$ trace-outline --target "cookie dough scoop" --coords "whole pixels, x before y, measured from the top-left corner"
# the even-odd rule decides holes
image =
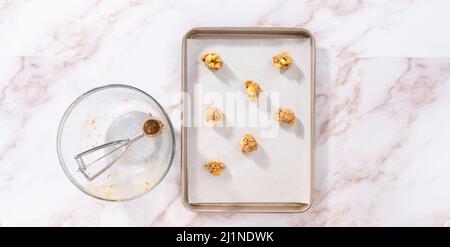
[[[78,165],[78,169],[90,182],[106,171],[124,155],[131,145],[140,139],[145,136],[154,137],[160,134],[164,126],[160,120],[150,118],[144,122],[141,133],[131,138],[118,140],[110,142],[104,144],[90,149],[76,155],[75,159]],[[95,164],[99,164],[103,163],[104,165],[95,166]],[[107,162],[100,162],[105,160]]]

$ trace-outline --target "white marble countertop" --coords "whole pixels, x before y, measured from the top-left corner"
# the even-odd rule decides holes
[[[0,8],[0,225],[7,226],[278,226],[371,226],[450,225],[450,193],[445,190],[450,184],[450,153],[446,142],[450,137],[450,80],[450,2],[445,0],[351,1],[331,0],[221,1],[217,0],[201,1],[59,1],[1,0]],[[126,83],[144,90],[156,97],[172,115],[179,141],[179,102],[173,100],[173,94],[180,90],[180,71],[181,37],[193,26],[263,26],[306,27],[314,33],[317,40],[317,53],[316,174],[313,207],[304,214],[262,214],[192,213],[184,208],[180,199],[180,167],[179,150],[169,174],[160,185],[142,198],[125,203],[109,203],[90,198],[77,189],[65,176],[58,162],[55,142],[58,123],[67,105],[82,93],[94,87],[111,83]]]

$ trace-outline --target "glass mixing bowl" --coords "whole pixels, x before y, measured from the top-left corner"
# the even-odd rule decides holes
[[[134,199],[145,194],[157,185],[166,175],[173,161],[175,149],[175,140],[173,127],[167,114],[159,103],[151,96],[143,91],[128,85],[114,84],[95,88],[83,94],[74,101],[65,112],[60,122],[57,137],[57,149],[59,160],[67,176],[80,190],[89,195],[99,199],[111,201],[122,201]],[[114,165],[92,181],[90,181],[83,176],[75,159],[75,155],[89,149],[111,141],[130,138],[142,132],[143,123],[149,118],[149,112],[156,119],[161,120],[165,126],[159,136],[151,137],[145,136],[131,145],[125,153]],[[95,163],[91,166],[102,165]]]

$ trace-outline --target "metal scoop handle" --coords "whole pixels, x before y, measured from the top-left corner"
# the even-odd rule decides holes
[[[132,138],[114,141],[107,143],[101,145],[90,149],[76,155],[75,158],[78,164],[79,170],[87,179],[91,181],[103,173],[107,170],[117,161],[122,157],[131,144],[135,142],[141,138],[145,135],[145,133],[141,133]],[[115,159],[111,160],[108,164],[96,173],[91,176],[87,173],[87,167],[98,161],[102,159],[121,148],[123,148],[122,152],[118,155],[117,155]],[[110,151],[93,161],[88,164],[85,164],[83,157],[94,152],[96,152],[112,146],[115,146],[118,145],[117,147]]]

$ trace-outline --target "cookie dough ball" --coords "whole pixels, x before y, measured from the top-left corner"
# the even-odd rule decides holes
[[[249,100],[255,101],[258,97],[260,93],[261,89],[261,88],[258,83],[252,80],[248,80],[244,82],[244,83],[246,90],[247,96],[251,99]]]
[[[252,152],[257,150],[257,144],[256,140],[253,135],[247,134],[243,136],[240,142],[241,146],[241,150],[243,153],[247,153]]]
[[[216,70],[220,69],[222,67],[223,63],[222,59],[219,54],[214,52],[209,52],[211,53],[207,53],[201,56],[201,60],[207,67],[211,69]]]
[[[164,125],[162,121],[154,119],[149,119],[145,121],[143,127],[143,132],[147,135],[152,137],[160,134],[162,130],[164,127]]]
[[[215,127],[221,120],[222,122],[224,114],[218,107],[214,106],[211,106],[207,108],[206,109],[204,114],[206,122],[211,122]]]
[[[218,176],[222,174],[225,168],[225,164],[223,162],[215,160],[211,161],[210,161],[204,164],[204,168],[211,174],[215,176]]]
[[[273,57],[273,62],[276,68],[280,69],[281,70],[286,70],[290,67],[292,63],[292,59],[288,52],[282,52]]]
[[[292,125],[295,123],[296,119],[295,113],[290,109],[286,108],[280,108],[278,111],[277,116],[277,120],[281,122],[288,123],[288,124]]]

